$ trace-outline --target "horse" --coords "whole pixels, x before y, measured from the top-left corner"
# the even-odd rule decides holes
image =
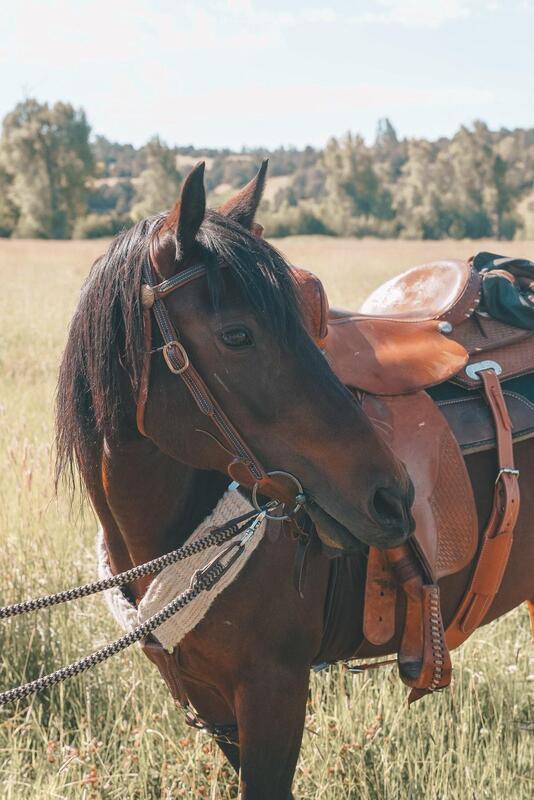
[[[302,735],[310,667],[321,646],[331,563],[324,553],[352,554],[352,563],[359,569],[365,546],[388,548],[404,543],[413,532],[413,487],[404,467],[373,428],[352,393],[340,382],[310,335],[292,269],[277,250],[257,235],[254,219],[265,183],[266,161],[255,178],[216,212],[206,208],[202,163],[188,175],[179,200],[171,211],[144,220],[114,239],[105,255],[93,264],[71,323],[59,373],[56,415],[57,477],[79,475],[102,527],[111,570],[118,573],[179,547],[216,505],[233,478],[291,506],[295,484],[303,487],[306,514],[316,524],[321,546],[308,560],[305,593],[296,593],[291,578],[297,545],[289,535],[266,536],[234,585],[230,585],[204,619],[166,659],[181,676],[176,695],[189,702],[208,725],[236,728],[234,734],[216,740],[240,775],[242,796],[247,800],[289,798]],[[155,279],[164,307],[153,330],[154,292],[145,304],[140,296]],[[132,582],[128,596],[137,603],[148,587],[149,577]],[[145,650],[164,672],[166,665],[152,655],[148,642]],[[358,628],[358,608],[350,613]]]

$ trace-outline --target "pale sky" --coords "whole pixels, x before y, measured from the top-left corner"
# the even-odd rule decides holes
[[[324,144],[329,137],[352,129],[372,139],[378,117],[389,116],[400,135],[434,137],[452,134],[460,125],[481,117],[493,128],[534,127],[534,0],[333,0],[287,1],[275,0],[90,0],[20,0],[3,4],[0,26],[0,113],[1,117],[26,95],[49,101],[64,100],[85,108],[93,131],[118,141],[140,145],[157,133],[169,144],[222,147]]]

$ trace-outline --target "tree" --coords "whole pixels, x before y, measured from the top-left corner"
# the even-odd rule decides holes
[[[135,188],[134,204],[131,211],[131,215],[134,220],[139,220],[165,210],[174,204],[179,194],[181,176],[176,166],[176,157],[174,151],[161,142],[159,138],[155,137],[145,146],[146,168],[141,172]]]
[[[132,144],[120,144],[107,140],[103,135],[97,135],[94,140],[92,146],[93,155],[97,166],[97,170],[100,177],[129,178],[139,174],[143,166],[142,161],[142,149],[136,149]]]
[[[450,141],[444,139],[434,143],[412,140],[408,146],[408,158],[394,187],[394,205],[403,235],[412,238],[475,238],[495,236],[499,238],[512,238],[519,222],[512,212],[517,194],[508,180],[508,163],[496,152],[495,137],[482,122],[474,122],[473,131],[463,126]]]
[[[493,178],[495,190],[495,195],[494,208],[496,220],[496,234],[498,239],[509,239],[513,238],[517,227],[517,220],[511,212],[515,203],[515,199],[513,191],[508,179],[508,166],[505,160],[499,155],[494,157],[493,168]]]
[[[350,134],[340,141],[331,138],[322,154],[321,166],[326,175],[325,185],[326,201],[330,225],[334,231],[345,234],[355,234],[379,232],[381,228],[378,222],[391,220],[393,216],[390,193],[382,183],[374,167],[374,156],[372,148],[367,147],[362,137],[358,135],[354,136]]]
[[[10,180],[8,198],[16,212],[16,220],[13,235],[25,237],[66,238],[70,236],[77,217],[85,210],[86,182],[93,170],[93,160],[89,142],[90,127],[82,110],[76,110],[69,104],[58,102],[52,108],[33,99],[29,99],[17,105],[5,118],[0,145],[0,165]]]
[[[377,124],[375,143],[375,147],[387,150],[391,149],[398,145],[399,141],[394,127],[389,119],[390,118],[380,118]]]
[[[10,198],[10,194],[12,182],[11,176],[5,171],[0,162],[0,237],[9,237],[13,232],[16,226],[18,217],[17,210]]]
[[[515,221],[512,212],[515,201],[514,193],[507,177],[508,165],[496,150],[496,138],[484,123],[476,121],[472,130],[462,127],[441,155],[439,161],[442,183],[447,193],[447,204],[450,215],[456,217],[448,229],[449,235],[460,238],[464,237],[477,238],[485,236],[495,236],[499,238],[511,238],[515,230]]]
[[[388,118],[379,119],[373,151],[375,168],[381,181],[388,184],[392,184],[398,180],[401,174],[402,167],[407,159],[407,146],[406,141],[399,141],[394,127]]]
[[[408,145],[408,158],[401,170],[400,178],[394,186],[393,204],[403,237],[427,239],[440,238],[444,233],[440,196],[436,184],[436,146],[424,140],[411,140]]]

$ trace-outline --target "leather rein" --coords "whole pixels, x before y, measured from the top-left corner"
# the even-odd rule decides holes
[[[295,504],[288,514],[272,514],[273,518],[282,519],[291,517],[302,507],[306,500],[302,486],[296,477],[289,473],[278,470],[267,472],[226,415],[193,365],[165,304],[165,297],[189,283],[207,275],[207,268],[202,264],[194,265],[159,283],[154,283],[153,254],[147,252],[142,271],[141,302],[143,310],[144,342],[144,356],[137,400],[136,419],[138,430],[142,435],[147,436],[145,428],[145,412],[148,399],[151,356],[161,350],[167,366],[173,374],[180,377],[192,396],[199,410],[212,421],[223,438],[224,444],[212,437],[232,458],[226,469],[231,478],[253,490],[253,504],[257,506],[257,492],[273,494],[282,502]],[[152,349],[152,312],[163,341],[163,346],[155,350]],[[290,480],[295,491],[288,492],[287,487],[271,480],[276,476],[284,476]]]

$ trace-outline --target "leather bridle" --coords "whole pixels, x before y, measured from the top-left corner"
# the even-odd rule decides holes
[[[164,300],[167,296],[193,281],[206,276],[207,270],[203,264],[194,265],[159,283],[153,283],[154,273],[151,256],[148,251],[142,269],[141,303],[143,310],[144,340],[144,355],[137,402],[136,417],[138,430],[142,435],[147,436],[145,428],[145,411],[148,398],[151,355],[160,350],[169,369],[174,375],[179,376],[189,391],[200,411],[215,424],[225,443],[217,442],[233,457],[227,467],[228,473],[232,479],[254,490],[254,499],[258,492],[270,494],[285,503],[294,504],[291,514],[296,513],[306,501],[301,483],[290,473],[278,471],[267,472],[226,415],[193,365],[178,332],[171,319]],[[163,346],[152,351],[152,312],[163,340]],[[280,485],[278,480],[272,481],[273,476],[284,476],[290,479],[293,491],[288,493],[287,483]]]

